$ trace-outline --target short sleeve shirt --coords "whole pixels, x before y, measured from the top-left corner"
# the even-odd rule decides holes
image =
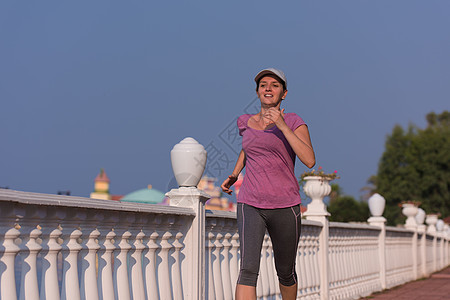
[[[281,131],[275,126],[266,130],[260,130],[254,129],[248,126],[248,121],[252,115],[246,114],[238,117],[237,124],[239,129],[239,133],[242,137],[242,148],[246,155],[246,171],[243,182],[240,188],[238,196],[238,202],[247,204],[255,207],[268,209],[289,207],[299,204],[301,201],[299,191],[299,185],[294,170],[296,155]],[[305,123],[296,113],[287,113],[284,117],[286,123],[292,131]]]

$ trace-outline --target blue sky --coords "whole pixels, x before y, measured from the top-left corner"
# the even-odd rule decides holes
[[[210,149],[216,148],[215,163],[220,164],[221,169],[207,168],[221,182],[234,166],[236,140],[224,139],[224,134],[232,129],[235,118],[246,111],[252,112],[255,96],[253,77],[261,69],[274,66],[285,71],[288,81],[288,96],[283,106],[287,112],[296,112],[308,123],[318,165],[331,172],[337,170],[341,177],[338,182],[346,193],[358,197],[369,176],[375,174],[384,146],[385,139],[396,123],[406,127],[411,122],[424,127],[426,114],[450,109],[450,1],[413,1],[220,1],[36,1],[30,2],[9,0],[0,2],[0,93],[1,109],[0,186],[19,190],[48,193],[67,190],[78,196],[88,196],[93,189],[93,179],[103,167],[111,180],[111,193],[126,194],[151,184],[163,192],[174,186],[169,150],[184,137],[191,136]],[[297,161],[296,171],[299,176],[306,168]]]

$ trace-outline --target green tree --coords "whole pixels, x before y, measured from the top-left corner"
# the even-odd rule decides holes
[[[341,188],[338,184],[331,184],[332,190],[330,197],[330,201],[327,209],[331,215],[329,220],[335,222],[366,222],[370,215],[367,203],[355,200],[352,196],[344,195]]]
[[[385,197],[386,203],[385,215],[389,225],[403,223],[406,217],[402,216],[399,205],[402,201],[413,200],[422,202],[421,206],[427,213],[438,212],[445,218],[450,214],[450,117],[448,110],[438,115],[431,113],[426,116],[428,126],[423,130],[412,124],[405,131],[399,124],[393,128],[392,134],[387,137],[385,149],[379,163],[377,177],[370,180],[376,184],[376,191]]]

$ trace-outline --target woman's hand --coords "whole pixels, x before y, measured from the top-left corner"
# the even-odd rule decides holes
[[[278,110],[277,108],[271,107],[264,113],[263,117],[266,124],[267,119],[269,123],[265,125],[274,123],[279,129],[283,129],[281,128],[287,125],[286,124],[284,120],[284,111],[285,109]]]
[[[223,192],[224,192],[230,195],[232,194],[232,190],[230,190],[230,187],[236,182],[238,177],[237,176],[232,174],[233,175],[228,176],[228,178],[224,180],[224,181],[221,186]]]

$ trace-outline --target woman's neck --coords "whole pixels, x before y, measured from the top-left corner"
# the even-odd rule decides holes
[[[266,111],[273,107],[274,108],[278,110],[280,110],[280,104],[278,104],[275,106],[261,105],[261,109],[259,114],[261,115],[261,116],[265,114]]]

